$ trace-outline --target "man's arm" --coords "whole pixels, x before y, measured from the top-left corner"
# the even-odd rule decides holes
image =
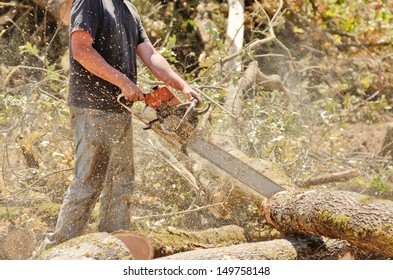
[[[91,35],[87,32],[82,30],[74,31],[71,36],[72,54],[74,59],[90,72],[98,77],[111,83],[119,87],[121,91],[125,96],[125,98],[131,101],[140,101],[144,99],[141,90],[125,75],[107,63],[103,57],[92,47],[93,39]]]
[[[202,104],[202,100],[198,93],[187,83],[174,71],[166,60],[153,46],[149,40],[138,45],[136,50],[138,55],[142,61],[153,74],[157,78],[162,81],[166,84],[182,92],[183,95],[189,100],[196,98],[198,101],[198,106]]]

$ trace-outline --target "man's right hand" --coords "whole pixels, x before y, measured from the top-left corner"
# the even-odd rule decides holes
[[[121,92],[127,100],[132,101],[130,102],[142,101],[144,100],[144,96],[142,92],[132,81],[127,78],[125,79],[129,80],[125,83],[125,85],[121,87],[120,86]]]

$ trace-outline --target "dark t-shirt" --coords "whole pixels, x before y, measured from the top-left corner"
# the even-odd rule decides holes
[[[137,79],[136,50],[136,46],[141,43],[149,40],[142,25],[140,18],[135,7],[127,0],[74,0],[71,12],[71,33],[77,30],[83,30],[89,32],[93,38],[93,47],[109,64],[123,73],[135,83]],[[70,50],[70,74],[69,95],[68,102],[70,106],[120,112],[124,110],[116,100],[120,90],[118,87],[94,75],[88,71],[72,57],[72,50]]]

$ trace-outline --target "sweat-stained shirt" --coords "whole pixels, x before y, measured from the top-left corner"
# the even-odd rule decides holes
[[[74,0],[71,11],[70,35],[77,30],[84,30],[91,34],[94,40],[92,46],[109,64],[123,73],[136,84],[137,78],[136,45],[149,40],[143,27],[140,18],[136,9],[128,0]],[[118,112],[123,112],[124,108],[117,102],[117,96],[121,93],[118,87],[94,75],[88,71],[72,57],[72,48],[70,51],[70,74],[68,104],[75,107],[90,108]]]

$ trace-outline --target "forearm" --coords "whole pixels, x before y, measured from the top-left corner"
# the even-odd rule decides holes
[[[87,70],[98,77],[113,84],[114,85],[120,88],[121,92],[128,100],[133,101],[143,100],[143,95],[139,88],[124,74],[106,62],[105,59],[92,47],[93,40],[92,36],[87,32],[82,30],[73,32],[71,41],[72,47],[72,52],[73,58],[77,61]]]
[[[122,73],[107,63],[103,57],[92,47],[86,47],[85,46],[78,48],[77,52],[73,52],[74,58],[76,60],[87,70],[98,77],[115,85],[119,87],[120,89],[124,87],[127,82],[128,78]]]
[[[189,100],[196,98],[198,101],[198,106],[202,105],[202,100],[198,93],[185,81],[175,72],[166,60],[153,46],[150,41],[139,44],[137,47],[137,53],[143,62],[148,68],[156,78],[162,81],[167,85],[181,91],[184,96]]]
[[[183,91],[184,87],[189,86],[172,68],[164,57],[156,51],[149,57],[150,61],[146,65],[152,73],[156,78],[162,81],[167,85],[172,87],[180,91]]]

